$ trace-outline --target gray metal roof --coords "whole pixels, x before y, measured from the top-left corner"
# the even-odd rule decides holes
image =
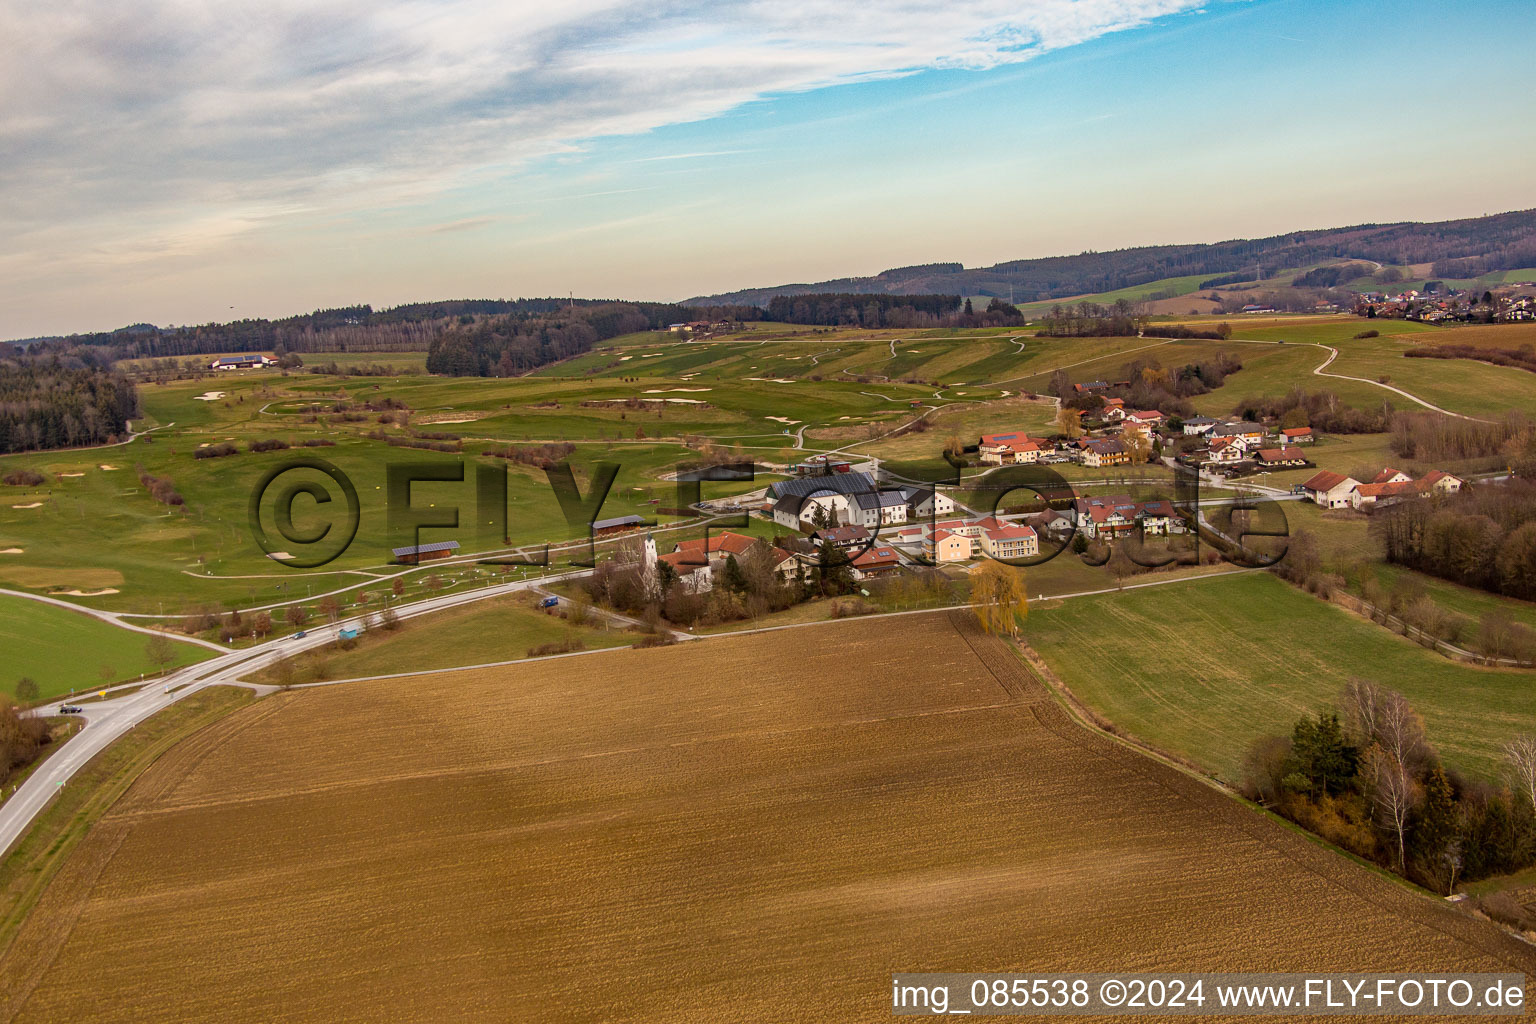
[[[639,525],[645,522],[642,516],[634,514],[593,521],[591,525],[592,529],[599,530],[632,525]]]
[[[875,488],[874,482],[868,473],[856,471],[845,473],[801,477],[770,483],[767,494],[775,500],[787,497],[804,498],[817,493],[829,493],[845,495],[861,492],[873,492]]]
[[[392,555],[396,557],[434,553],[442,551],[453,551],[458,550],[460,546],[457,541],[447,541],[416,545],[411,545],[392,549]]]

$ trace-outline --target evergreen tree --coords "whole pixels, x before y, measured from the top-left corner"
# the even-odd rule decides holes
[[[1285,776],[1303,779],[1308,792],[1314,795],[1337,794],[1352,787],[1358,773],[1359,751],[1346,737],[1337,714],[1320,712],[1316,719],[1303,718],[1296,723],[1293,732],[1291,750],[1285,764]]]

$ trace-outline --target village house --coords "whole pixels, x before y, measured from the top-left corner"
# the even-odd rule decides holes
[[[1240,437],[1252,447],[1261,442],[1268,436],[1268,430],[1264,425],[1245,421],[1238,421],[1225,423],[1214,429],[1213,433],[1225,436],[1235,436]]]
[[[837,527],[820,529],[813,534],[813,539],[818,543],[830,543],[841,549],[866,546],[872,541],[873,535],[864,527],[856,525],[846,525]]]
[[[1347,508],[1352,505],[1351,494],[1361,483],[1353,478],[1325,470],[1317,473],[1301,485],[1303,494],[1310,500],[1321,507],[1329,509]]]
[[[1126,415],[1123,399],[1117,398],[1104,399],[1104,406],[1100,414],[1100,418],[1107,423],[1114,423],[1123,420]]]
[[[787,580],[794,575],[797,563],[793,554],[776,547],[761,539],[729,531],[708,534],[703,538],[688,539],[677,543],[672,552],[656,555],[653,537],[645,539],[644,558],[649,568],[657,561],[665,561],[672,566],[679,580],[695,594],[712,590],[714,579],[722,572],[727,560],[733,557],[740,563],[746,557],[765,550],[770,569],[782,580]]]
[[[1425,485],[1427,491],[1434,494],[1447,495],[1458,493],[1464,485],[1464,481],[1457,477],[1439,470],[1433,470],[1421,479],[1420,483]]]
[[[856,492],[848,496],[850,523],[871,529],[907,522],[909,505],[906,495],[900,490],[881,490],[873,492]]]
[[[1463,485],[1462,481],[1453,475],[1435,470],[1416,481],[1403,472],[1387,466],[1372,482],[1359,485],[1350,495],[1352,505],[1355,509],[1368,511],[1375,507],[1382,507],[1410,498],[1439,496],[1457,493]]]
[[[1031,527],[1019,525],[1004,525],[993,529],[983,531],[980,538],[983,552],[993,559],[1002,560],[1032,557],[1039,552],[1037,533]]]
[[[1184,521],[1171,502],[1159,499],[1139,503],[1128,495],[1078,497],[1074,500],[1073,509],[1076,515],[1078,529],[1087,537],[1109,539],[1139,530],[1144,535],[1162,535],[1184,531]],[[1066,518],[1059,513],[1053,513],[1049,527],[1054,532],[1055,521]]]
[[[998,442],[978,447],[980,460],[983,464],[994,465],[1031,464],[1037,462],[1044,449],[1042,445],[1032,440]]]
[[[1209,444],[1206,456],[1206,463],[1223,464],[1231,464],[1243,461],[1248,457],[1248,449],[1247,444],[1241,437],[1229,437],[1213,438]]]
[[[897,543],[920,545],[928,559],[938,563],[969,561],[985,554],[996,559],[1030,557],[1038,553],[1038,536],[1032,528],[989,516],[984,518],[947,520],[931,525],[915,525],[899,531],[896,536]]]
[[[1121,441],[1111,439],[1091,441],[1084,446],[1082,452],[1082,463],[1086,466],[1097,468],[1106,466],[1128,464],[1131,460],[1130,453]]]
[[[1260,449],[1255,456],[1255,460],[1258,464],[1267,468],[1304,466],[1306,462],[1306,455],[1300,448],[1287,446],[1279,448]]]
[[[1292,427],[1282,429],[1280,433],[1284,444],[1304,444],[1311,443],[1316,439],[1311,427]]]
[[[896,571],[900,564],[900,557],[894,548],[887,546],[876,546],[862,552],[851,559],[852,575],[858,580],[887,575]]]
[[[1197,436],[1210,434],[1218,421],[1209,417],[1197,416],[1182,421],[1182,433],[1187,436]]]

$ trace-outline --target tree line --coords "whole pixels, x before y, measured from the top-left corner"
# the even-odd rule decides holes
[[[1203,244],[1153,246],[1015,261],[968,269],[958,264],[935,264],[889,270],[875,276],[743,290],[696,301],[766,303],[778,295],[837,292],[903,294],[1013,295],[1022,302],[1112,291],[1173,277],[1208,275],[1201,289],[1274,277],[1280,270],[1342,259],[1368,260],[1397,265],[1437,262],[1434,276],[1462,278],[1493,270],[1536,266],[1536,209],[1461,220],[1427,223],[1370,224]],[[1274,301],[1289,303],[1287,289],[1276,291]]]
[[[1536,600],[1536,483],[1516,478],[1502,484],[1483,485],[1438,499],[1405,501],[1379,512],[1372,520],[1372,528],[1382,540],[1387,560],[1463,585],[1526,600]]]
[[[918,327],[956,326],[981,326],[980,322],[961,324],[960,319],[967,315],[979,319],[967,299],[963,306],[961,296],[954,294],[895,295],[874,293],[814,293],[789,296],[776,296],[767,302],[760,315],[765,321],[810,325],[908,329]],[[988,311],[999,320],[1008,319],[1002,308],[1008,304],[994,302]],[[1010,306],[1012,316],[1021,325],[1023,318]],[[1014,325],[999,322],[998,326]]]
[[[587,352],[597,343],[624,334],[655,329],[692,318],[695,311],[672,304],[627,302],[599,304],[578,304],[543,313],[517,313],[476,318],[455,325],[430,343],[426,365],[428,372],[453,376],[513,376]]]
[[[1245,762],[1245,793],[1336,845],[1446,895],[1459,883],[1519,871],[1536,862],[1536,736],[1517,736],[1504,747],[1505,785],[1494,786],[1465,779],[1443,765],[1420,718],[1403,695],[1368,680],[1352,678],[1339,698],[1339,706],[1298,720],[1289,736],[1263,737],[1251,747]]]
[[[22,357],[0,360],[0,453],[77,447],[113,443],[127,435],[129,420],[140,415],[139,399],[133,384],[123,375],[105,367],[56,358]]]

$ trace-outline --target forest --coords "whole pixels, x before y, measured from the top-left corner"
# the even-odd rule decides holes
[[[138,395],[132,383],[120,374],[99,366],[74,365],[57,359],[13,358],[0,361],[0,453],[88,446],[115,442],[128,433],[128,420],[139,415]]]
[[[670,323],[694,319],[698,311],[670,304],[627,302],[579,303],[541,312],[518,312],[483,316],[461,315],[454,324],[430,342],[426,367],[429,372],[453,376],[514,376],[588,351],[597,343],[624,334],[660,328]]]
[[[1387,559],[1456,583],[1525,600],[1536,600],[1536,483],[1513,478],[1504,484],[1481,485],[1442,499],[1406,501],[1375,515],[1372,526],[1382,538]]]
[[[1536,209],[1454,221],[1377,224],[1295,232],[1258,239],[1238,239],[1209,244],[1164,245],[1005,262],[988,267],[966,269],[958,264],[933,264],[887,271],[875,276],[749,289],[691,300],[695,303],[723,302],[767,305],[773,297],[818,293],[878,293],[900,295],[943,293],[1009,296],[1021,302],[1117,290],[1171,277],[1212,275],[1201,287],[1216,287],[1216,282],[1264,281],[1283,270],[1347,257],[1390,264],[1435,263],[1434,276],[1460,278],[1500,269],[1514,269],[1536,265]]]
[[[367,305],[325,309],[275,320],[256,319],[163,329],[141,323],[114,331],[35,340],[27,349],[32,354],[79,355],[84,352],[102,352],[107,359],[140,359],[243,352],[307,353],[361,351],[382,352],[427,351],[437,339],[489,321],[498,325],[551,317],[588,320],[606,338],[604,323],[628,309],[669,312],[646,316],[647,325],[697,318],[698,311],[672,305],[561,298],[526,299],[470,299],[408,304],[378,311]]]
[[[922,326],[959,326],[958,319],[963,313],[961,296],[940,294],[896,296],[885,294],[823,293],[775,297],[767,303],[761,317],[766,321],[823,326],[850,326],[870,328],[892,327],[906,329]]]

